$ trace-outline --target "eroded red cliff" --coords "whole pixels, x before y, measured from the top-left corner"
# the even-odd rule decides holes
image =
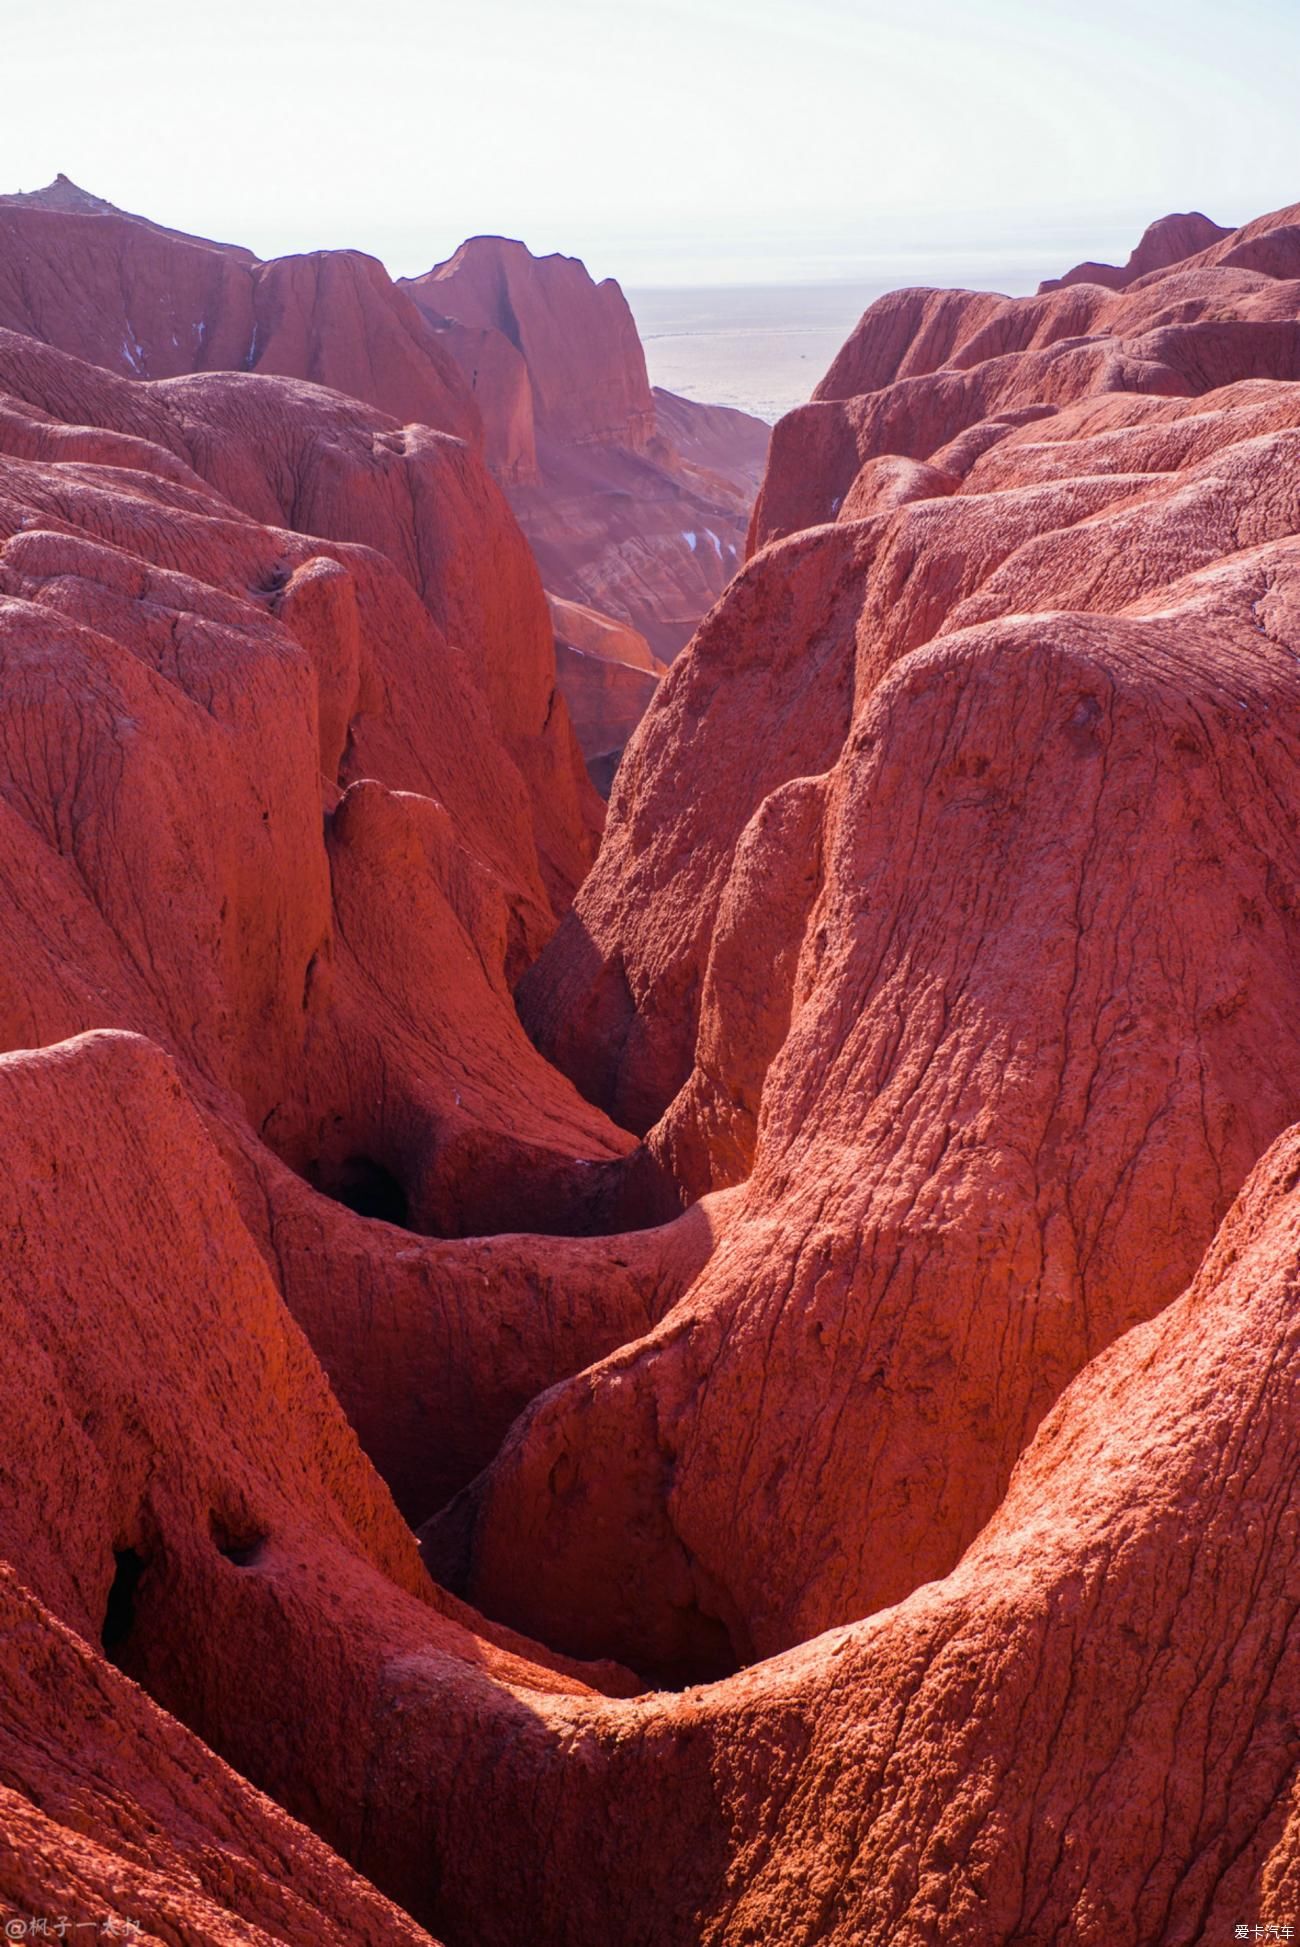
[[[1251,271],[1199,268],[1117,300],[1094,290],[1013,301],[933,297],[876,306],[843,358],[881,357],[879,389],[844,402],[858,428],[906,429],[912,448],[814,460],[798,412],[779,429],[760,507],[834,504],[852,465],[858,505],[760,550],[662,687],[617,779],[604,849],[571,917],[519,989],[537,1043],[620,1122],[640,1130],[686,1197],[743,1183],[723,1248],[658,1331],[541,1401],[473,1492],[470,1591],[548,1638],[670,1671],[717,1653],[717,1626],[743,1661],[889,1602],[950,1568],[999,1503],[1016,1456],[1061,1386],[1124,1328],[1173,1299],[1257,1155],[1300,1111],[1300,1050],[1286,1022],[1297,975],[1295,620],[1295,286]],[[1192,397],[1082,384],[1079,402],[1037,396],[1056,306],[1188,308],[1188,276],[1197,294],[1186,322],[1155,335],[1200,382]],[[964,384],[994,369],[1012,409],[966,437]],[[1106,335],[1068,342],[1079,375],[1117,354]],[[1226,356],[1252,377],[1207,387]]]
[[[869,308],[807,405],[786,416],[774,434],[771,459],[750,528],[751,548],[836,517],[863,465],[885,454],[963,468],[1020,416],[1044,417],[1086,398],[1112,393],[1191,398],[1253,376],[1292,379],[1299,373],[1294,283],[1300,275],[1294,210],[1284,210],[1231,233],[1198,253],[1113,292],[1095,283],[1066,284],[1030,298],[1006,299],[989,293],[913,291],[894,292]]]
[[[579,261],[558,255],[536,257],[518,241],[481,236],[468,241],[449,261],[404,285],[462,363],[486,422],[488,449],[535,551],[548,589],[637,629],[665,661],[678,652],[739,565],[745,525],[765,459],[768,429],[752,416],[651,391],[636,326],[622,291],[612,278],[596,283]],[[603,673],[574,668],[567,691],[585,714],[603,709]],[[527,381],[528,408],[519,402],[519,367]]]
[[[254,371],[308,379],[366,401],[403,422],[418,421],[481,444],[481,420],[457,363],[376,260],[355,251],[323,251],[261,263],[246,250],[183,235],[124,212],[60,179],[44,191],[0,199],[0,327],[17,330],[126,376],[160,379],[197,371]]]
[[[138,1921],[158,1940],[539,1942],[540,1947],[1191,1942],[1289,1922],[1300,1881],[1295,1800],[1300,981],[1300,406],[1289,212],[1117,293],[1075,284],[1032,300],[907,293],[869,312],[816,403],[779,428],[762,504],[774,529],[659,686],[617,777],[601,856],[550,939],[594,846],[593,809],[554,674],[555,629],[599,664],[656,675],[641,639],[543,593],[502,497],[464,443],[298,379],[235,372],[125,379],[15,331],[0,334],[0,1220],[6,1355],[0,1377],[0,1588],[12,1678],[0,1711],[0,1895],[13,1915]]]
[[[654,410],[640,341],[623,293],[612,278],[595,284],[579,260],[556,254],[538,260],[522,242],[496,237],[475,237],[464,243],[451,259],[405,285],[427,317],[452,319],[464,326],[498,333],[515,347],[528,370],[537,431],[563,444],[608,443],[639,451],[654,432]]]
[[[1075,266],[1057,279],[1045,280],[1039,287],[1039,294],[1073,284],[1095,284],[1114,290],[1125,288],[1149,273],[1162,271],[1221,241],[1232,234],[1231,230],[1217,224],[1200,212],[1173,213],[1150,224],[1122,267],[1090,261]]]
[[[550,588],[648,636],[660,657],[675,655],[736,570],[766,451],[768,428],[747,415],[651,392],[636,324],[615,281],[594,282],[576,258],[534,258],[521,242],[475,238],[424,277],[393,282],[377,261],[357,251],[327,250],[260,262],[247,250],[183,234],[126,212],[61,178],[43,190],[0,198],[0,324],[130,378],[163,379],[192,373],[253,372],[310,380],[373,406],[403,424],[452,433],[480,452],[511,498]],[[612,699],[608,672],[564,657],[560,685],[591,732],[586,741],[603,789],[638,713],[632,707],[636,686],[623,681]]]

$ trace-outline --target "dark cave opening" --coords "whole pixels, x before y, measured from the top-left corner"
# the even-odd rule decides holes
[[[519,1233],[585,1237],[655,1229],[682,1216],[687,1200],[643,1145],[623,1157],[573,1158],[490,1132],[471,1135],[430,1155],[417,1153],[411,1166],[417,1172],[413,1191],[389,1166],[361,1148],[339,1156],[340,1143],[309,1159],[285,1158],[314,1190],[366,1219],[379,1220],[422,1237],[467,1238]]]
[[[329,1171],[316,1165],[308,1171],[309,1179],[316,1189],[363,1217],[380,1220],[402,1228],[410,1228],[409,1199],[399,1179],[381,1163],[364,1154],[353,1154]]]
[[[146,1565],[143,1557],[133,1548],[115,1551],[115,1572],[108,1594],[101,1632],[101,1645],[111,1660],[116,1661],[116,1654],[126,1642],[134,1626],[137,1589]]]

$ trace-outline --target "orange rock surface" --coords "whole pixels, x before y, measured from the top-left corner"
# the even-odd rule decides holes
[[[209,371],[126,378],[25,327],[0,331],[0,1567],[0,1917],[192,1943],[443,1942],[445,1947],[1172,1946],[1297,1924],[1297,1281],[1300,1277],[1300,411],[1293,211],[1134,271],[1125,289],[1073,282],[1033,299],[907,292],[872,307],[813,403],[778,427],[749,560],[661,681],[653,639],[541,577],[483,460],[462,440],[295,376]],[[554,640],[655,690],[614,781],[604,841],[557,680]],[[221,252],[95,207],[66,184],[0,221],[137,226],[151,249]],[[659,465],[632,432],[552,446],[536,453]],[[734,428],[688,417],[702,470]]]
[[[539,260],[520,242],[497,237],[475,237],[464,243],[451,259],[405,285],[426,316],[450,319],[466,327],[497,332],[515,346],[528,371],[537,431],[563,444],[609,443],[639,451],[654,432],[654,407],[645,373],[645,361],[632,317],[617,283],[609,278],[596,285],[578,260],[555,254]]]
[[[1089,261],[1077,265],[1057,279],[1045,280],[1039,287],[1039,293],[1082,282],[1121,290],[1151,272],[1158,272],[1220,242],[1232,234],[1230,230],[1214,223],[1199,211],[1169,215],[1150,224],[1123,267]]]
[[[867,311],[807,405],[786,416],[774,434],[771,460],[749,532],[753,547],[835,517],[863,464],[883,454],[965,469],[980,446],[998,438],[1008,417],[1052,414],[1085,398],[1111,393],[1190,398],[1254,376],[1289,379],[1300,376],[1295,283],[1300,280],[1300,229],[1292,209],[1245,226],[1192,255],[1113,291],[1095,283],[1066,283],[1031,298],[1005,299],[990,293],[903,291],[882,298]]]
[[[125,212],[60,177],[43,191],[0,197],[0,324],[134,379],[249,371],[306,379],[377,407],[406,426],[421,425],[459,436],[482,455],[513,501],[550,587],[650,637],[660,656],[676,654],[739,565],[749,512],[762,475],[769,428],[748,415],[651,392],[635,323],[616,282],[595,283],[575,258],[534,258],[522,243],[477,237],[424,277],[393,282],[378,262],[356,251],[334,250],[260,262],[247,250],[186,235]],[[605,789],[623,742],[652,693],[646,686],[583,669],[566,656],[568,687],[583,700],[588,746]]]
[[[1181,327],[1185,362],[1211,371],[1230,331],[1275,359],[1278,373],[1176,399],[1111,390],[1046,413],[1016,412],[965,444],[956,425],[922,455],[859,457],[860,512],[761,549],[664,684],[617,777],[604,849],[575,909],[518,991],[537,1044],[619,1122],[641,1131],[685,1198],[743,1183],[724,1246],[657,1331],[537,1403],[455,1519],[474,1534],[464,1585],[476,1601],[555,1642],[667,1673],[770,1652],[891,1602],[950,1568],[999,1504],[1016,1457],[1069,1376],[1184,1285],[1253,1160],[1300,1111],[1300,1056],[1287,1001],[1297,979],[1296,475],[1300,388],[1291,382],[1295,327],[1254,322],[1294,301],[1296,288],[1225,271],[1210,320]],[[788,494],[825,504],[829,477],[795,468],[784,421],[758,512]],[[1020,302],[1022,352],[992,362],[1036,375],[1044,304],[1118,301],[1087,290]],[[894,392],[961,379],[947,370],[847,402],[860,423]],[[918,333],[961,310],[937,294],[909,311]],[[886,372],[934,354],[889,349]],[[1229,279],[1248,315],[1229,321]]]

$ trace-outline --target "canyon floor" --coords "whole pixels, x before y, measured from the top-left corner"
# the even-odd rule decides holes
[[[1029,297],[906,289],[873,302],[808,402],[775,426],[655,392],[619,286],[494,237],[401,284],[357,251],[267,261],[127,215],[65,180],[0,202],[0,1603],[0,1901],[8,1937],[126,1938],[181,1947],[443,1942],[444,1947],[1145,1947],[1300,1934],[1300,205],[1230,231],[1192,213],[1154,223],[1125,266],[1082,264]]]

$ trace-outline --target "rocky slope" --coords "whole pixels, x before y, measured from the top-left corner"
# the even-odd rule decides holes
[[[748,511],[761,478],[768,438],[767,426],[743,413],[701,405],[650,389],[643,352],[627,302],[612,278],[596,284],[579,261],[557,255],[537,258],[520,242],[481,236],[468,241],[450,260],[404,286],[459,359],[485,419],[489,451],[537,556],[549,590],[633,626],[665,661],[677,653],[739,566]],[[526,377],[528,407],[520,407],[519,371]]]
[[[551,596],[549,604],[555,629],[557,681],[568,702],[575,732],[595,785],[607,796],[624,747],[652,699],[666,669],[638,631],[580,603]]]
[[[0,198],[0,323],[126,376],[160,379],[200,371],[251,371],[305,378],[366,401],[403,422],[420,422],[482,444],[481,420],[455,360],[376,260],[354,251],[324,251],[262,263],[246,250],[183,235],[117,209],[60,177],[47,190]]]
[[[1200,212],[1170,214],[1149,226],[1123,266],[1088,261],[1077,265],[1057,279],[1045,280],[1039,287],[1039,294],[1074,284],[1088,284],[1116,290],[1126,288],[1148,273],[1161,271],[1230,236],[1231,230],[1214,223]]]
[[[886,455],[921,461],[961,476],[979,451],[1000,439],[1009,421],[1046,416],[1083,399],[1112,393],[1189,398],[1253,376],[1292,378],[1300,373],[1294,285],[1300,271],[1297,229],[1285,213],[1246,227],[1198,254],[1114,292],[1090,283],[1066,285],[1027,299],[1004,299],[988,293],[901,291],[870,307],[807,405],[786,416],[773,438],[772,458],[750,529],[753,547],[837,516],[864,465]]]
[[[593,808],[555,679],[554,632],[596,661],[654,677],[644,640],[543,592],[501,495],[465,444],[298,379],[245,373],[126,379],[18,332],[0,332],[0,1283],[0,1599],[9,1682],[0,1709],[0,1897],[6,1921],[133,1926],[163,1942],[408,1941],[484,1947],[1189,1943],[1295,1923],[1300,1205],[1300,407],[1290,211],[1115,292],[1080,283],[1025,301],[907,293],[868,312],[817,402],[779,427],[759,514],[775,527],[662,682],[620,768],[595,868]]]
[[[705,1643],[688,1591],[745,1661],[888,1602],[950,1567],[999,1503],[1016,1456],[1061,1385],[1120,1332],[1177,1294],[1255,1157],[1300,1111],[1300,1056],[1288,1020],[1296,963],[1295,467],[1295,284],[1219,264],[1174,270],[1127,299],[1083,287],[1023,301],[904,294],[869,311],[822,392],[843,391],[849,370],[878,379],[875,392],[804,408],[779,426],[755,527],[763,534],[778,508],[831,506],[852,463],[858,500],[841,521],[793,533],[760,551],[664,686],[619,774],[603,853],[572,915],[519,991],[538,1044],[619,1121],[641,1131],[687,1197],[743,1182],[725,1246],[659,1330],[540,1403],[475,1490],[467,1586],[483,1601],[574,1647],[599,1645],[646,1667],[688,1666]],[[1078,402],[1036,398],[1063,304],[1114,321],[1116,303],[1191,314],[1155,336],[1202,384],[1191,398],[1108,388]],[[969,431],[971,378],[987,393],[991,366],[1017,409]],[[1077,379],[1096,378],[1116,356],[1110,338],[1069,339]],[[816,431],[827,413],[873,437],[843,464]],[[1286,214],[1248,237],[1255,254],[1289,231]],[[1227,351],[1252,377],[1217,386]],[[912,451],[872,450],[905,426]],[[523,1539],[545,1531],[544,1561]]]
[[[449,319],[471,330],[496,332],[514,346],[528,373],[535,432],[563,444],[603,443],[643,450],[655,431],[654,408],[637,330],[618,286],[611,278],[595,285],[580,261],[555,254],[539,260],[520,241],[476,236],[464,243],[451,259],[405,285],[423,312],[433,320]]]
[[[478,237],[422,278],[393,282],[378,262],[356,251],[332,250],[260,262],[247,250],[183,234],[118,209],[60,176],[44,190],[0,197],[0,324],[128,377],[158,379],[203,372],[255,372],[310,380],[377,407],[392,418],[458,435],[483,456],[512,499],[551,589],[650,637],[659,656],[675,655],[735,571],[766,455],[768,427],[746,415],[651,392],[636,327],[617,283],[595,284],[574,258],[534,258],[522,244]],[[652,689],[568,655],[561,658],[560,686],[586,730],[583,746],[604,787]]]

